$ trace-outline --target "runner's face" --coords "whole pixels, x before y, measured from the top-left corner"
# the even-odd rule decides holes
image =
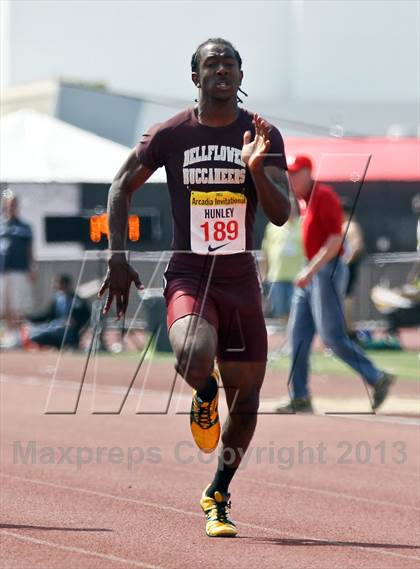
[[[237,92],[242,80],[243,74],[240,69],[234,53],[230,47],[224,45],[208,44],[201,48],[200,58],[199,73],[192,73],[193,82],[202,89],[203,94],[220,100],[228,100],[236,96]]]

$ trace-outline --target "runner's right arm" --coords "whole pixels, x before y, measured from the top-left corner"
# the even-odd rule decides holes
[[[141,187],[154,172],[140,163],[135,150],[133,150],[114,178],[108,196],[109,249],[111,254],[108,263],[108,270],[99,291],[101,297],[108,288],[108,294],[103,311],[104,314],[108,313],[115,296],[118,319],[125,313],[128,304],[129,292],[132,281],[137,288],[141,289],[142,285],[138,274],[128,263],[125,255],[128,219],[128,215],[133,193]]]

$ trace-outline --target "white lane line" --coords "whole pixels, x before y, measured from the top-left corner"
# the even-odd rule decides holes
[[[239,480],[255,484],[288,489],[307,492],[341,498],[353,501],[367,502],[376,505],[420,511],[420,507],[411,505],[403,504],[381,500],[373,499],[332,491],[291,484],[277,482],[273,482],[241,476],[239,471]],[[160,465],[160,468],[192,474],[201,474],[207,476],[209,474],[197,469],[188,469],[180,467],[168,466]]]
[[[420,561],[420,557],[416,556],[399,554],[394,552],[381,549],[376,550],[383,554],[406,559],[411,559],[415,560]],[[358,546],[358,549],[363,550],[365,550],[365,547]]]
[[[22,535],[12,532],[4,530],[0,530],[0,533],[4,535],[10,536],[16,539],[41,545],[45,545],[51,547],[62,550],[100,558],[109,561],[115,561],[124,564],[142,568],[145,569],[163,569],[162,567],[145,563],[138,561],[123,558],[109,554],[105,554],[72,546],[67,546],[44,540]]]
[[[343,414],[331,415],[320,413],[317,417],[337,418],[378,423],[397,424],[412,427],[416,427],[420,426],[420,419],[416,417],[405,417],[381,415],[351,415]],[[17,376],[6,374],[1,374],[0,379],[0,383],[6,383],[21,385],[37,385],[48,386],[52,380],[49,378],[44,378],[37,376]],[[107,394],[116,394],[125,395],[127,391],[126,387],[119,385],[108,385],[98,386],[95,384],[86,383],[83,387],[83,392]],[[169,397],[169,393],[166,389],[157,390],[138,388],[133,387],[129,393],[136,396],[161,397],[165,391]],[[69,380],[54,379],[54,388],[59,388],[76,391],[80,386],[80,382],[76,382]],[[261,411],[271,411],[279,403],[279,399],[267,398],[261,397]],[[174,392],[174,397],[179,402],[190,401],[190,395],[181,392]],[[336,401],[335,399],[327,399],[332,403],[324,407],[329,410]],[[405,401],[404,397],[399,399]],[[267,413],[261,413],[262,416]]]
[[[60,484],[21,477],[4,473],[0,473],[3,476],[24,482],[53,487],[59,489],[74,491],[124,502],[134,503],[153,508],[170,511],[196,517],[203,517],[201,513],[188,511],[151,502],[148,502],[132,498],[127,498],[110,494],[77,487]],[[286,537],[293,539],[308,540],[325,543],[328,543],[329,540],[306,535],[301,535],[245,522],[237,521],[240,525],[249,528],[259,530],[279,536],[284,539]],[[420,557],[401,554],[376,548],[374,543],[371,548],[367,543],[365,546],[355,546],[355,548],[372,553],[391,554],[396,557],[410,559],[420,560]],[[331,540],[331,547],[334,547],[335,540]]]
[[[413,426],[417,427],[420,426],[420,419],[416,418],[392,416],[380,415],[342,415],[339,414],[335,415],[325,415],[331,418],[346,419],[354,420],[359,421],[365,421],[377,423],[395,424],[407,426]]]
[[[51,379],[34,376],[17,376],[2,374],[0,376],[0,384],[25,385],[48,387]],[[98,385],[86,382],[83,386],[83,391],[88,393],[109,395],[110,394],[126,395],[127,391],[127,387],[120,385]],[[170,393],[169,389],[157,390],[133,387],[130,391],[130,395],[137,395],[135,396],[145,395],[151,397],[162,397],[162,394],[166,394],[169,398]],[[76,382],[71,380],[64,380],[56,379],[54,382],[54,388],[73,391],[77,391],[80,387],[80,382]],[[191,395],[176,390],[172,396],[185,401],[191,402]]]
[[[177,513],[191,515],[199,517],[203,517],[201,513],[195,512],[189,512],[178,508],[154,503],[133,498],[130,498],[96,491],[74,486],[72,486],[39,480],[21,477],[0,472],[0,475],[6,477],[25,482],[66,490],[75,491],[108,499],[129,503],[139,504],[147,507],[156,508]]]
[[[379,469],[384,473],[390,474],[394,474],[398,475],[398,477],[406,476],[413,477],[417,479],[420,479],[420,472],[402,471],[401,471],[397,468],[399,467],[391,468],[388,467],[383,464],[378,464],[372,463],[368,465],[368,469],[369,468],[375,469],[373,468]],[[365,465],[360,465],[363,466]]]
[[[332,491],[321,489],[315,489],[308,487],[296,485],[291,485],[284,483],[280,483],[265,481],[262,482],[268,486],[286,488],[301,491],[320,494],[349,500],[369,503],[389,507],[420,511],[420,507],[381,500],[373,499]],[[246,477],[240,479],[257,484],[261,484],[261,481],[256,479]]]

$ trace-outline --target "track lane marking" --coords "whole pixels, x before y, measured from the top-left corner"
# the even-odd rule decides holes
[[[323,415],[335,419],[350,419],[350,420],[389,424],[390,424],[419,427],[420,425],[420,419],[413,417],[413,418],[401,416],[402,417],[397,416],[377,415],[369,415],[365,416],[361,415],[342,415],[339,414],[335,415]]]
[[[19,540],[30,542],[72,552],[101,558],[109,561],[113,561],[146,569],[163,569],[162,567],[145,563],[139,561],[131,560],[108,554],[92,551],[77,547],[71,546],[67,546],[44,540],[18,534],[5,530],[0,530],[1,534],[13,537]]]
[[[265,485],[271,486],[286,487],[295,490],[320,494],[349,500],[369,503],[382,506],[399,508],[419,511],[420,507],[381,500],[373,499],[332,491],[321,489],[314,489],[309,487],[296,485],[291,485],[266,481],[262,481]],[[249,482],[261,484],[259,480],[247,477],[242,479]]]
[[[4,473],[0,473],[0,475],[25,482],[53,487],[59,489],[74,491],[120,501],[139,504],[149,507],[202,518],[203,517],[201,513],[184,510],[151,502],[148,502],[132,498],[127,498],[110,494],[82,488],[38,480],[21,477]],[[282,532],[279,530],[246,522],[238,521],[241,526],[259,530],[284,537],[286,536],[290,538],[305,540],[310,540],[318,542],[328,542],[328,540],[305,535],[293,534],[286,531]],[[368,544],[365,546],[355,546],[355,548],[366,552],[384,554],[406,559],[412,559],[420,561],[420,557],[401,554],[380,549],[375,548],[374,544],[371,548]],[[162,569],[153,566],[152,569]],[[330,547],[335,547],[333,542]]]
[[[396,424],[411,427],[420,427],[420,419],[416,417],[392,416],[372,414],[367,416],[356,415],[326,415],[321,413],[314,416],[321,417],[347,419],[361,421],[367,421],[377,423]],[[38,376],[18,376],[7,374],[1,374],[0,383],[7,383],[20,385],[25,384],[34,386],[39,385],[45,387],[49,385],[52,380]],[[89,393],[116,394],[126,394],[126,387],[119,385],[109,385],[97,386],[96,384],[86,383],[83,387],[84,391]],[[76,390],[80,387],[80,383],[69,380],[54,379],[54,388],[59,388],[71,390]],[[132,388],[129,395],[161,396],[165,390],[153,390],[140,388]],[[267,398],[262,397],[260,408],[270,412],[279,403],[279,399]],[[178,401],[190,401],[190,396],[181,392],[174,392],[174,396]],[[331,398],[326,400],[335,403],[335,399]],[[407,399],[402,397],[397,399]],[[412,398],[407,398],[410,402]],[[260,413],[263,415],[268,413]],[[337,399],[343,399],[343,397]]]
[[[265,485],[275,487],[291,489],[295,490],[321,494],[322,495],[328,495],[334,497],[347,499],[353,501],[360,501],[388,507],[395,507],[399,508],[419,511],[420,507],[381,500],[373,499],[332,491],[291,484],[261,480],[242,476],[238,473],[239,477],[238,480],[242,480],[246,482],[250,482],[254,484]],[[199,473],[208,476],[208,474],[198,469],[188,469],[180,467],[160,465],[160,467],[165,469],[187,473]]]

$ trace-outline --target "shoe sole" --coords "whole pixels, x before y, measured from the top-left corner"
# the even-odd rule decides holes
[[[213,535],[209,533],[206,530],[206,535],[211,538],[235,538],[237,535],[237,531],[236,533],[228,534],[223,534]]]
[[[225,538],[232,538],[236,537],[237,533],[238,533],[236,529],[235,533],[230,533],[214,535],[210,533],[208,533],[207,528],[205,531],[207,536],[211,538],[218,538],[216,537]],[[207,485],[203,492],[203,497],[207,490],[210,486],[210,485],[211,484]],[[205,510],[201,504],[201,500],[200,502],[200,507],[205,515],[206,515],[206,511]]]
[[[285,410],[281,408],[276,408],[275,411],[278,414],[296,414],[294,415],[300,414],[304,414],[308,415],[315,414],[314,410],[313,408],[309,409],[301,410],[288,410],[290,409]]]
[[[375,406],[373,403],[372,408],[375,411],[384,403],[389,396],[391,388],[394,386],[397,380],[397,377],[395,376],[391,376],[387,392],[383,400]]]

